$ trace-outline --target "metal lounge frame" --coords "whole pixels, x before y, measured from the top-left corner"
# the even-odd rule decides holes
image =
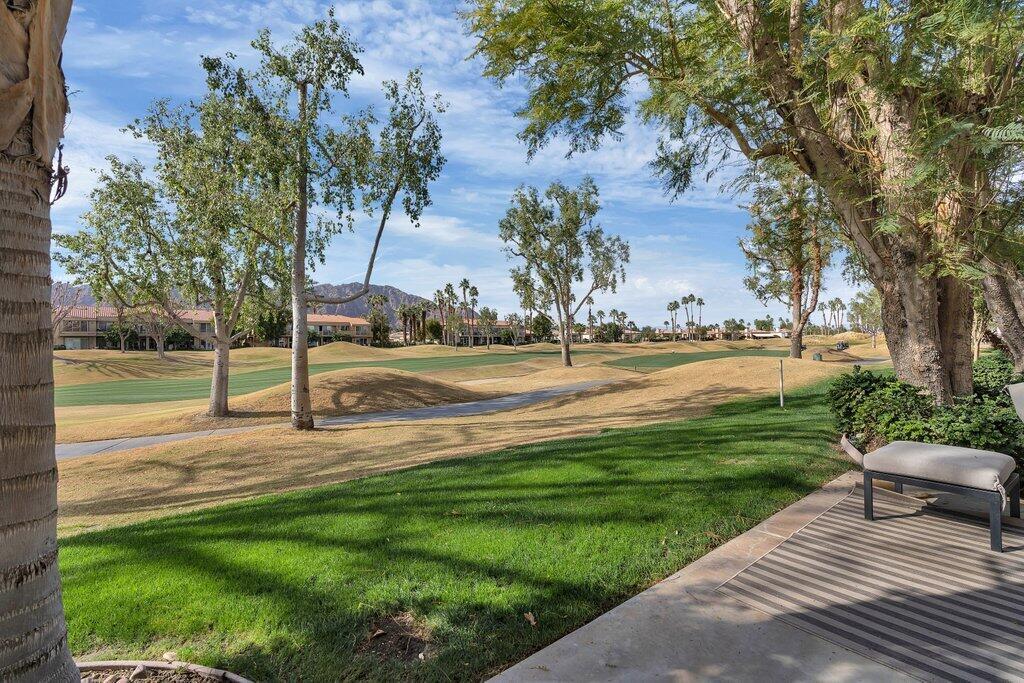
[[[867,520],[874,521],[873,502],[873,479],[893,482],[896,493],[902,493],[904,484],[976,498],[988,501],[991,550],[1002,552],[1002,521],[1003,499],[1000,491],[975,488],[887,473],[868,470],[864,470],[864,515]],[[1004,485],[1005,493],[1009,499],[1010,517],[1021,518],[1021,482],[1018,473],[1014,471]]]

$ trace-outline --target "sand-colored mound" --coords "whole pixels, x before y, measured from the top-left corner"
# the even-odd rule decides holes
[[[209,375],[213,360],[212,353],[197,351],[183,351],[169,352],[164,360],[159,359],[155,352],[143,352],[129,351],[122,354],[116,350],[56,350],[54,354],[53,367],[56,386],[63,386],[132,379],[160,379]]]
[[[582,365],[567,368],[563,367],[549,368],[517,376],[496,377],[470,380],[460,383],[464,386],[470,386],[476,389],[509,393],[538,390],[556,386],[592,381],[614,381],[635,378],[637,373],[624,369],[603,365]]]
[[[62,409],[58,441],[63,443],[135,436],[144,436],[263,424],[286,423],[290,418],[290,383],[284,383],[274,387],[229,399],[231,415],[224,418],[212,418],[205,414],[206,401],[200,400],[149,405],[142,412],[135,406],[125,406],[124,415],[95,422],[97,411],[120,406],[96,406]],[[379,368],[353,368],[314,375],[310,379],[311,400],[314,413],[318,417],[380,412],[485,399],[499,395],[501,391],[488,388],[480,390],[399,370]]]
[[[309,349],[309,363],[322,363],[360,361],[387,360],[395,357],[391,349],[385,349],[357,344],[350,342],[338,341]]]
[[[482,392],[456,384],[400,370],[381,368],[356,368],[314,375],[310,380],[310,395],[314,414],[318,416],[333,416],[388,411],[478,400],[494,396],[493,392]],[[241,417],[290,416],[290,385],[286,383],[241,397],[233,401],[231,408],[233,415]]]
[[[213,353],[209,351],[168,351],[161,360],[154,351],[129,351],[122,353],[117,350],[56,350],[53,363],[55,382],[58,387],[99,382],[136,379],[165,379],[209,376],[213,363]],[[290,361],[290,349],[267,347],[248,347],[230,350],[230,363],[233,371],[251,371],[271,367],[287,366]]]

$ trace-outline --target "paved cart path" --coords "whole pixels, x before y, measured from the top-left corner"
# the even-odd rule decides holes
[[[510,410],[542,402],[563,395],[577,392],[608,383],[615,380],[594,380],[508,395],[496,398],[476,401],[383,412],[321,418],[317,420],[317,425],[323,427],[380,422],[425,420],[469,416]],[[283,425],[286,423],[277,423],[157,435],[60,444],[56,445],[56,456],[58,460],[108,453],[196,438],[211,436],[228,435]]]

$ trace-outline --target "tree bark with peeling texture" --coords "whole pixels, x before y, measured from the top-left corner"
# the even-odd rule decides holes
[[[0,681],[78,681],[79,675],[68,648],[57,558],[57,476],[55,452],[50,260],[50,195],[54,177],[53,157],[62,133],[67,104],[60,65],[61,48],[71,5],[70,0],[36,0],[14,8],[0,3],[0,507]]]

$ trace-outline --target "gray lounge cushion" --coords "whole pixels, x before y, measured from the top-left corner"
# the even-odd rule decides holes
[[[904,441],[895,441],[863,456],[863,469],[884,473],[893,474],[989,490],[995,489],[997,483],[1005,483],[1015,469],[1015,460],[1007,455],[990,451],[952,446]]]
[[[1024,421],[1024,383],[1017,383],[1019,384],[1008,385],[1007,390],[1010,395],[1017,413],[1020,418]]]

